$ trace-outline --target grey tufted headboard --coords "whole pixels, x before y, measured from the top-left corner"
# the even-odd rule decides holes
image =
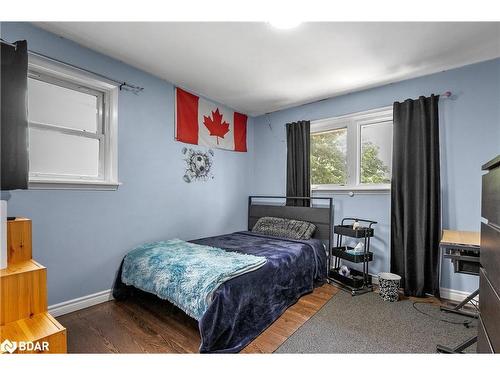
[[[328,241],[329,248],[333,243],[333,198],[321,197],[314,198],[302,197],[264,196],[249,196],[248,203],[248,230],[251,230],[259,218],[266,216],[285,218],[305,221],[313,223],[317,228],[312,238]],[[290,206],[286,206],[286,199],[305,200],[313,202],[313,207]],[[324,204],[314,205],[316,202]]]

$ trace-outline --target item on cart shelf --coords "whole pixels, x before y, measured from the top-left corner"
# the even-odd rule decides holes
[[[348,248],[346,245],[346,249],[345,251],[349,254],[355,255],[359,255],[364,254],[364,249],[365,251],[364,245],[362,242],[358,242],[354,247],[355,248]]]
[[[354,250],[353,248],[354,253],[363,253],[365,248],[363,243],[362,242],[358,242],[354,248]]]
[[[356,220],[353,224],[353,230],[355,230],[359,228],[360,227],[360,223]]]
[[[347,277],[351,276],[350,275],[350,269],[346,266],[344,265],[339,268],[339,273],[344,276]]]

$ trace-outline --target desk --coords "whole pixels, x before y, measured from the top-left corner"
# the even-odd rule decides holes
[[[479,270],[480,234],[479,232],[443,230],[442,238],[440,244],[441,249],[445,250],[444,258],[451,260],[454,266],[454,272],[479,276]]]
[[[463,231],[443,230],[442,238],[440,242],[440,248],[444,250],[443,258],[450,259],[454,266],[454,272],[479,276],[480,260],[479,256],[480,252],[480,232],[475,232]],[[441,311],[445,311],[462,315],[474,318],[478,318],[478,314],[471,312],[462,310],[463,307],[474,299],[479,293],[479,289],[477,289],[456,306],[452,307],[441,306]],[[437,351],[441,353],[461,353],[465,349],[477,341],[477,336],[474,336],[463,343],[453,348],[440,345],[437,346]]]
[[[480,233],[478,232],[465,231],[443,230],[442,237],[440,242],[440,246],[444,247],[445,246],[456,246],[471,247],[480,248]]]

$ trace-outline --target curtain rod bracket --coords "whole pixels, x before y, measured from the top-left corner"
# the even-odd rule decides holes
[[[63,65],[68,66],[75,69],[89,73],[115,83],[119,85],[119,89],[121,92],[123,88],[130,88],[130,90],[124,90],[127,91],[131,91],[135,94],[142,92],[145,88],[138,86],[134,85],[111,78],[102,74],[91,71],[63,61],[47,56],[38,52],[34,51],[28,49],[28,53],[42,58],[50,60]],[[0,43],[8,45],[17,49],[17,43],[12,43],[0,38]]]

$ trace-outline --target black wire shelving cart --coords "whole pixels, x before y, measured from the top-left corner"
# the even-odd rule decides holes
[[[374,235],[374,230],[373,225],[378,223],[374,221],[356,218],[343,218],[341,224],[334,226],[334,232],[337,236],[336,246],[330,249],[328,263],[329,271],[328,275],[329,281],[343,289],[350,292],[354,296],[358,294],[362,294],[373,290],[372,278],[369,272],[369,264],[373,259],[373,254],[370,250],[370,240]],[[359,254],[353,254],[346,251],[355,249],[349,246],[344,245],[344,237],[354,238],[363,241],[364,247],[363,253]],[[362,272],[351,268],[349,277],[339,272],[343,260],[354,263],[362,263]],[[360,226],[354,229],[352,225],[356,222],[361,223],[366,223],[365,226]]]

